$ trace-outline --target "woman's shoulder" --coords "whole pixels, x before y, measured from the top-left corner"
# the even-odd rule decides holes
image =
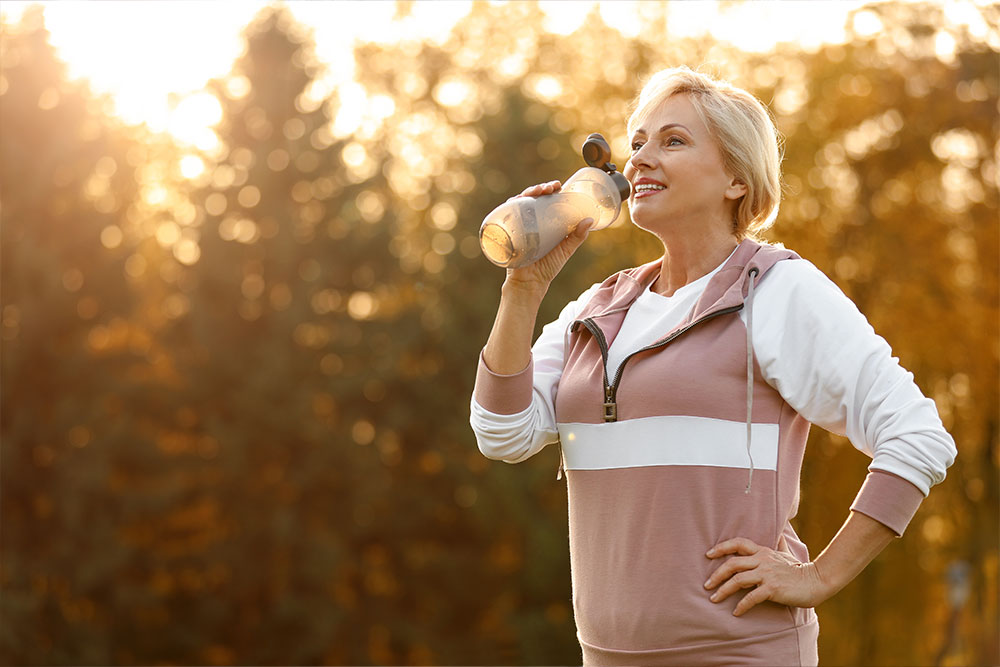
[[[780,288],[802,294],[806,294],[812,291],[821,291],[834,290],[838,293],[843,294],[839,286],[811,261],[797,255],[776,262],[770,270],[768,283],[774,288]]]
[[[759,306],[777,320],[785,321],[789,326],[796,321],[804,325],[810,322],[814,324],[823,323],[823,327],[836,329],[848,322],[868,323],[851,298],[825,273],[808,259],[798,257],[780,261],[775,264],[760,283],[756,298],[759,299]]]

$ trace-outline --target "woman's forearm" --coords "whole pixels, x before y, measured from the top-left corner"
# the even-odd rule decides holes
[[[540,304],[546,291],[538,287],[528,287],[512,284],[508,281],[504,285],[501,292],[501,299],[496,318],[483,353],[484,362],[491,371],[500,375],[513,375],[525,369],[530,361],[532,337]]]
[[[831,597],[847,585],[894,539],[895,533],[882,523],[860,512],[852,511],[840,530],[827,546],[813,561],[820,577],[828,588],[826,597]]]

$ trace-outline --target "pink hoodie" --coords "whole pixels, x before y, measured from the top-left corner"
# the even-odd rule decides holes
[[[797,512],[800,469],[809,427],[753,369],[753,477],[746,445],[747,393],[747,329],[736,314],[749,291],[749,273],[755,268],[754,283],[762,279],[777,260],[795,257],[792,252],[745,243],[713,279],[688,318],[664,338],[668,343],[632,356],[623,366],[614,396],[606,396],[600,335],[610,344],[629,305],[659,273],[659,261],[617,275],[605,282],[574,323],[555,405],[569,489],[571,558],[576,618],[586,664],[689,663],[743,664],[763,659],[779,664],[815,664],[818,626],[814,611],[765,602],[739,618],[731,615],[741,595],[713,604],[702,584],[719,564],[704,553],[719,541],[738,536],[787,552],[805,563],[810,557],[788,522]],[[594,397],[613,398],[606,410]],[[616,421],[605,421],[605,411],[615,414]]]

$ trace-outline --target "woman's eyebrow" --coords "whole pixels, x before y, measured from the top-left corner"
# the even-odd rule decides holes
[[[676,127],[682,128],[684,130],[689,134],[692,132],[687,127],[680,123],[668,123],[660,128],[657,132],[659,134]],[[644,129],[638,129],[633,136],[633,138],[641,135],[645,137],[646,133]]]

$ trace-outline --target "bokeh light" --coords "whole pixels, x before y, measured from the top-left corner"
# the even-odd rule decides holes
[[[998,564],[997,386],[998,368],[997,108],[1000,12],[994,3],[956,2],[381,2],[98,2],[4,3],[0,54],[2,293],[0,316],[3,467],[0,653],[16,664],[565,664],[579,661],[566,560],[566,486],[552,482],[559,452],[552,446],[514,469],[483,458],[466,423],[476,363],[493,321],[504,275],[482,258],[477,231],[486,212],[530,184],[568,176],[581,166],[580,144],[591,131],[605,132],[620,164],[629,150],[623,124],[640,83],[658,68],[682,62],[728,78],[759,95],[773,111],[784,145],[782,210],[768,238],[802,253],[851,297],[916,379],[960,444],[960,457],[899,540],[822,609],[821,661],[832,664],[995,664]],[[837,531],[869,462],[842,437],[816,429],[811,434],[795,528],[816,554]],[[551,286],[537,318],[540,327],[591,283],[656,257],[663,247],[630,224],[626,212],[614,226],[591,236]]]

